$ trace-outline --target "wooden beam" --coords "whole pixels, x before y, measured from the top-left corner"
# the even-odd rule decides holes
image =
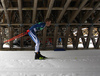
[[[11,22],[11,21],[13,10],[11,10],[10,12],[9,10],[9,14],[10,24]],[[12,6],[12,2],[11,0],[9,6],[12,7],[14,6]]]
[[[9,38],[12,38],[13,36],[13,31],[14,33],[13,28],[14,27],[10,26],[8,27],[9,31]],[[12,10],[8,12],[10,13],[8,14],[9,16],[10,23],[11,21],[13,11]],[[10,49],[14,48],[13,47],[13,41],[10,41]],[[10,2],[10,6],[13,7],[11,1]]]
[[[58,37],[58,25],[55,26],[54,35],[54,44],[53,42],[54,46],[53,44],[55,50],[56,46],[56,42]]]
[[[81,0],[77,0],[79,1],[76,1],[75,7],[79,7],[78,6]]]
[[[93,19],[93,23],[96,23],[100,18],[100,11],[96,16],[94,20]]]
[[[89,4],[88,2],[89,6],[87,7],[92,7],[94,0],[91,0]],[[89,10],[87,10],[85,14],[88,14]],[[81,20],[82,20],[82,19],[81,18]]]
[[[3,43],[2,38],[2,33],[1,35],[2,29],[0,24],[0,48],[1,50],[3,48],[2,41]]]
[[[1,23],[5,23],[5,14],[3,12],[3,22]]]
[[[80,39],[81,37],[82,26],[78,26],[78,28],[76,40],[76,50],[78,47],[79,41],[79,37]]]
[[[18,0],[18,8],[20,20],[20,33],[24,32],[23,31],[23,27],[22,22],[23,24],[22,13],[22,0]],[[22,50],[23,47],[23,37],[20,38],[20,44]]]
[[[32,0],[24,0],[24,2],[30,2]],[[11,2],[16,2],[18,0],[14,0]],[[95,0],[93,1],[98,2],[100,0]],[[76,0],[71,0],[74,1],[78,1]],[[43,0],[39,0],[41,1]]]
[[[5,30],[3,26],[2,28],[2,38],[3,36],[2,40],[4,41],[5,35]]]
[[[83,7],[87,2],[89,0],[82,0],[84,1],[80,4],[79,9],[80,10],[74,11],[73,10],[72,15],[69,21],[69,23],[73,22],[73,21],[79,13]]]
[[[22,0],[18,0],[18,7],[19,13],[20,21],[21,25],[23,21],[22,20]]]
[[[75,42],[76,44],[75,40],[76,42],[76,36],[73,35],[73,31],[71,31],[72,27],[71,26],[70,32],[70,36],[72,36],[71,40],[72,38],[72,41],[74,50],[76,47]]]
[[[89,7],[93,7],[92,6],[94,2],[94,0],[91,0],[89,6]]]
[[[10,26],[11,26],[10,23],[10,19],[8,15],[8,12],[6,7],[5,0],[1,0],[2,5],[4,10],[5,16],[7,20],[7,25],[9,25],[8,27],[9,33],[9,40],[11,37],[11,27]],[[12,47],[11,46],[12,42],[10,42],[10,50]]]
[[[60,6],[63,7],[66,1],[67,0],[64,0],[62,1]]]
[[[58,17],[56,22],[59,23],[67,9],[71,1],[72,0],[67,0],[65,4],[63,9],[60,14],[59,17]]]
[[[100,2],[98,2],[95,6],[93,10],[88,12],[88,13],[85,14],[81,22],[83,22],[88,18],[89,18],[92,13],[100,6]]]
[[[42,37],[43,43],[43,49],[47,48],[46,47],[46,42],[47,36],[46,38],[47,27],[45,27],[43,31],[43,39]]]
[[[76,7],[68,7],[66,10],[78,11],[79,9]],[[10,10],[14,11],[12,10],[18,10],[18,8],[16,7],[11,7],[7,8],[7,11],[12,11]],[[61,7],[53,7],[52,10],[58,10],[62,11],[64,9]],[[90,10],[90,11],[94,9],[95,8],[89,7],[85,7],[80,10]],[[23,8],[21,9],[23,10],[35,10],[31,7],[25,7]],[[46,7],[38,7],[37,10],[48,10],[48,8]],[[3,11],[5,9],[1,8],[0,7],[0,11]],[[99,7],[95,10],[100,10],[100,7]]]
[[[33,9],[35,9],[33,11],[32,22],[34,24],[36,16],[37,8],[37,4],[38,0],[34,0],[34,5]]]
[[[20,40],[20,46],[22,50],[23,48],[23,43],[24,45],[23,41],[25,41],[23,39],[25,38],[21,37]],[[23,33],[23,26],[20,25],[20,29],[19,33]]]
[[[12,18],[11,23],[14,23],[14,10],[12,13]]]
[[[82,31],[80,31],[81,32],[81,35],[82,35],[81,38],[82,39],[83,45],[85,49],[85,44],[87,43],[85,42],[85,38],[82,38],[86,36],[83,36],[83,34]],[[82,37],[83,36],[83,37]]]
[[[82,26],[86,26],[84,27],[89,26],[92,24],[90,23],[82,23]],[[79,25],[81,23],[70,23],[71,26]],[[16,26],[20,26],[20,23],[14,23],[16,24],[11,24],[9,25]],[[22,25],[27,26],[28,26],[32,24],[33,23],[26,23]],[[65,25],[65,26],[69,24],[67,23],[57,23],[60,25]],[[100,23],[93,23],[95,27],[96,26],[100,26]],[[8,24],[6,23],[2,23],[4,24],[0,24],[2,26],[8,26]],[[51,24],[52,26],[56,24],[54,23]]]
[[[85,48],[88,48],[89,47],[89,43],[92,35],[92,32],[94,28],[92,25],[91,27],[89,27],[87,40],[86,43]]]
[[[51,12],[54,2],[54,0],[51,0],[49,6],[46,16],[45,20],[47,18],[49,18]]]
[[[67,26],[66,29],[65,41],[65,43],[64,48],[67,49],[68,42],[68,38],[70,33],[70,26]]]
[[[98,49],[100,44],[100,26],[98,29],[98,34],[99,32],[97,42],[96,44],[96,48]]]
[[[10,27],[8,28],[9,30],[9,38],[12,38],[13,36],[13,31],[14,33],[13,28],[14,27]],[[10,49],[14,48],[13,47],[13,41],[10,41]]]
[[[1,0],[1,1],[4,11],[7,21],[8,24],[10,24],[10,22],[7,9],[5,4],[5,0]]]

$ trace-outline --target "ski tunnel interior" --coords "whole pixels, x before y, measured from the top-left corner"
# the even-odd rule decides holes
[[[28,35],[26,35],[20,38],[14,40],[10,42],[4,43],[3,42],[26,31],[28,29],[33,25],[39,22],[43,22],[46,18],[50,18],[51,20],[51,26],[49,27],[47,27],[41,31],[37,32],[37,35],[40,41],[40,49],[43,50],[50,50],[58,48],[69,49],[98,49],[100,48],[99,44],[100,46],[100,1],[98,0],[0,0],[0,50],[23,50],[33,50],[35,46],[35,44],[32,40]]]

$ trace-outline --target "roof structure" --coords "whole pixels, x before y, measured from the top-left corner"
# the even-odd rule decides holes
[[[40,21],[44,21],[46,18],[50,17],[52,20],[52,25],[55,25],[55,23],[59,23],[61,25],[66,25],[66,23],[69,23],[73,25],[77,25],[77,23],[85,23],[85,25],[89,25],[89,22],[90,24],[92,20],[92,23],[96,23],[96,25],[100,25],[98,24],[100,19],[99,16],[100,18],[100,1],[98,0],[1,0],[0,5],[0,21],[1,25],[8,25],[6,24],[15,25],[24,24],[26,25],[33,24]]]

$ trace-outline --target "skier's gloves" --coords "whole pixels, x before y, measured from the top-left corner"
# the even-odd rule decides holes
[[[30,30],[25,31],[28,33]]]

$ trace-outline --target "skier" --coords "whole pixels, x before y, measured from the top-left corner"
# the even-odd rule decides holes
[[[44,21],[46,22],[40,22],[34,25],[28,30],[27,31],[29,35],[35,43],[36,44],[35,47],[35,59],[43,59],[48,58],[42,55],[41,54],[39,48],[40,42],[36,35],[36,32],[44,29],[46,25],[47,27],[51,25],[51,21],[50,18],[48,18]]]

